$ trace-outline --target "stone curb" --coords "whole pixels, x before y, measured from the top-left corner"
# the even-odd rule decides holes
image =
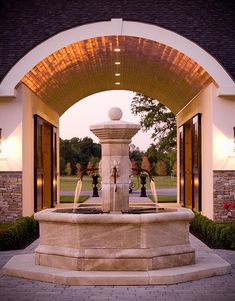
[[[10,261],[3,267],[3,273],[6,275],[42,281],[58,284],[73,285],[141,285],[172,284],[196,280],[213,276],[227,274],[231,272],[231,265],[217,255],[210,253],[203,253],[197,257],[195,265],[191,265],[180,267],[144,272],[113,272],[104,272],[72,271],[36,265],[35,264],[35,255],[31,254],[19,255],[12,257]]]

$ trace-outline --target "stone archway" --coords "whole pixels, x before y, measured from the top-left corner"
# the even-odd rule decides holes
[[[182,53],[197,63],[207,72],[208,72],[219,87],[218,95],[234,95],[234,81],[217,60],[199,46],[191,41],[176,33],[155,25],[152,25],[138,22],[124,21],[121,19],[113,19],[110,21],[93,23],[76,27],[60,33],[50,38],[33,49],[29,52],[12,67],[3,79],[0,85],[0,96],[13,96],[15,87],[30,70],[42,60],[58,50],[74,43],[99,37],[116,36],[136,37],[156,42],[165,45]]]
[[[10,70],[1,83],[0,92],[2,96],[15,97],[22,105],[22,124],[21,132],[24,151],[22,150],[23,158],[22,162],[23,178],[23,214],[32,213],[32,207],[27,200],[33,199],[33,186],[28,187],[32,177],[33,163],[32,145],[25,142],[33,140],[32,122],[32,115],[37,114],[55,126],[58,126],[58,117],[72,104],[88,95],[101,91],[116,88],[139,91],[157,99],[169,107],[178,117],[178,126],[182,125],[195,115],[201,113],[210,118],[209,124],[210,131],[204,139],[210,138],[209,152],[203,151],[204,155],[203,160],[211,165],[205,165],[205,171],[208,167],[211,174],[214,169],[212,149],[214,141],[213,122],[219,124],[219,120],[213,110],[215,106],[221,107],[220,99],[227,103],[222,104],[224,111],[230,114],[234,109],[234,103],[228,103],[225,97],[234,97],[235,87],[233,80],[218,62],[208,53],[192,42],[175,33],[157,26],[136,22],[124,21],[120,19],[113,19],[109,21],[80,26],[61,33],[47,40],[29,52]],[[208,216],[213,217],[213,192],[212,175],[202,170],[203,176],[208,177],[209,190],[205,188],[205,199],[208,195],[206,190],[210,191],[209,206],[205,205],[202,209]],[[231,126],[230,119],[223,128],[228,134],[229,140],[231,135],[228,130]],[[222,171],[229,166],[230,161],[222,165]],[[204,117],[203,128],[208,124]],[[116,82],[116,73],[120,74]]]

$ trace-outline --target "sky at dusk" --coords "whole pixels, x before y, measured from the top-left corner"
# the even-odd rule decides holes
[[[122,120],[135,123],[139,123],[141,119],[137,116],[134,116],[131,112],[131,103],[134,93],[130,91],[116,90],[112,90],[94,94],[81,100],[68,109],[60,118],[60,137],[63,139],[70,139],[73,137],[83,138],[87,136],[92,138],[94,142],[99,142],[98,138],[89,130],[89,125],[100,123],[109,120],[108,113],[109,109],[114,106],[117,106],[121,108],[123,112]],[[145,151],[152,142],[151,135],[151,131],[146,132],[140,131],[132,138],[132,143],[140,148],[140,150]]]

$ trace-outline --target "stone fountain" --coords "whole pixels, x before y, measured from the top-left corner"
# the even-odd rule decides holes
[[[40,227],[40,243],[35,252],[33,259],[31,273],[28,268],[24,273],[24,277],[59,283],[83,285],[96,284],[115,285],[158,284],[174,283],[201,278],[195,264],[195,250],[189,245],[189,221],[195,216],[191,210],[184,208],[170,209],[156,212],[133,214],[129,204],[129,178],[130,174],[129,153],[129,146],[131,139],[140,129],[140,125],[127,122],[121,120],[122,112],[119,108],[112,108],[109,112],[110,120],[90,127],[91,131],[99,138],[102,146],[102,158],[100,166],[100,172],[102,179],[102,206],[98,213],[83,214],[78,210],[76,214],[72,211],[66,213],[59,209],[47,209],[35,214],[35,219],[39,221]],[[179,272],[177,268],[189,266],[187,274]],[[12,276],[11,270],[8,265],[6,269]],[[22,276],[23,265],[21,260],[22,267],[20,274]],[[192,268],[196,272],[197,276],[192,272]],[[201,277],[205,277],[204,270]],[[166,277],[167,273],[170,273],[170,277]]]
[[[36,251],[36,264],[41,265],[74,270],[95,271],[146,271],[191,264],[195,262],[195,251],[189,244],[189,231],[188,223],[193,217],[192,211],[187,209],[172,210],[162,213],[134,214],[128,214],[129,206],[129,178],[130,174],[129,147],[132,138],[140,129],[139,125],[120,120],[123,112],[118,108],[114,107],[109,110],[109,121],[90,126],[90,130],[99,138],[102,146],[102,157],[100,169],[102,181],[102,214],[77,214],[54,212],[54,209],[45,210],[34,215],[40,224],[40,244]]]

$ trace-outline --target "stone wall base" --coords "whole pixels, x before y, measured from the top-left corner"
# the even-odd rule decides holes
[[[13,172],[9,172],[8,171],[4,172],[0,172],[0,222],[9,222],[14,221],[18,218],[22,216],[22,171]]]
[[[226,203],[229,204],[235,204],[235,170],[233,171],[213,171],[213,193],[214,205],[213,203],[214,209],[214,220],[217,221],[227,221],[231,220],[234,221],[235,219],[235,208],[230,207],[229,209],[224,208]]]

